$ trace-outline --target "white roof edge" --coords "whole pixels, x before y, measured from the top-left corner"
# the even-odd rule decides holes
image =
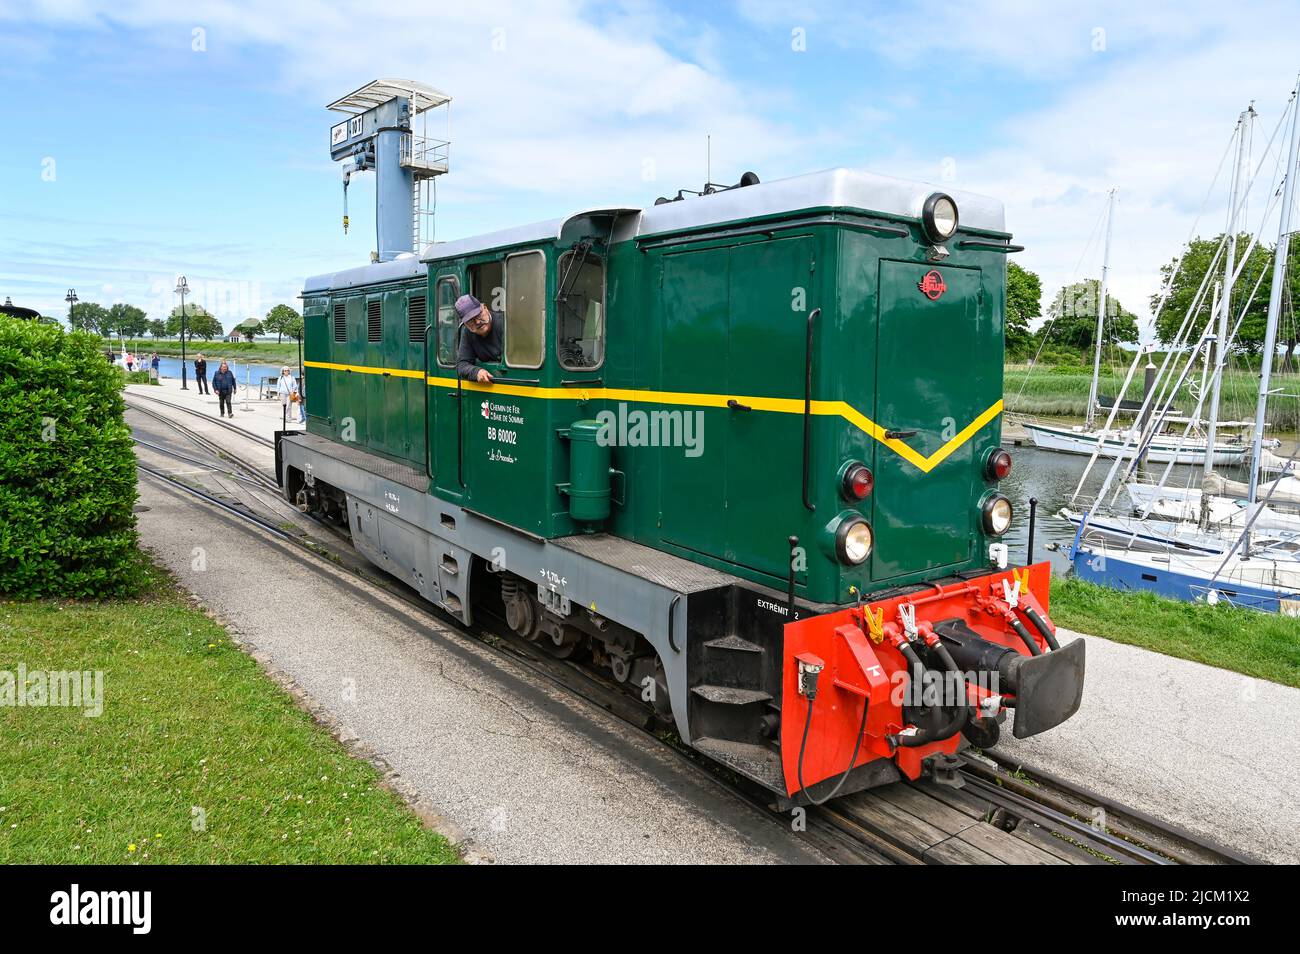
[[[383,263],[374,263],[310,277],[304,281],[302,293],[344,289],[384,282],[399,281],[427,274],[427,266],[412,254]]]
[[[883,176],[861,170],[835,168],[827,170],[654,206],[644,211],[638,235],[651,235],[802,209],[821,208],[852,208],[889,215],[919,218],[925,199],[937,191],[951,195],[958,207],[961,226],[1005,233],[1004,207],[1000,201],[981,195],[916,181]]]

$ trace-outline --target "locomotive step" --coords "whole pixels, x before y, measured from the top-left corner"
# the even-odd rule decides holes
[[[725,637],[709,640],[704,643],[705,649],[714,650],[733,651],[751,653],[763,653],[763,647],[734,635],[729,635]]]
[[[730,705],[746,705],[758,702],[770,701],[772,697],[769,693],[759,690],[747,689],[714,685],[701,685],[692,687],[691,692],[711,703]]]

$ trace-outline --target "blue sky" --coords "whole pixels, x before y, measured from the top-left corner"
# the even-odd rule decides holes
[[[369,177],[351,188],[352,233],[341,234],[341,172],[327,158],[328,101],[376,77],[410,77],[451,93],[452,172],[439,182],[438,237],[473,234],[606,202],[642,204],[705,178],[705,137],[711,134],[714,181],[733,181],[748,168],[769,179],[845,164],[986,193],[1006,201],[1009,226],[1028,248],[1018,261],[1042,274],[1048,298],[1064,282],[1098,273],[1101,250],[1089,241],[1109,187],[1120,189],[1112,256],[1112,287],[1125,306],[1145,316],[1159,268],[1189,236],[1239,111],[1255,99],[1257,154],[1276,123],[1300,65],[1294,4],[837,4],[813,2],[653,3],[316,4],[166,3],[153,0],[0,2],[0,101],[9,131],[0,163],[0,294],[57,315],[70,285],[85,300],[132,302],[159,316],[173,305],[171,287],[182,272],[227,327],[294,297],[305,276],[365,262],[374,241]],[[1223,189],[1216,189],[1195,229],[1213,235],[1223,227]],[[1250,213],[1264,208],[1264,174]]]

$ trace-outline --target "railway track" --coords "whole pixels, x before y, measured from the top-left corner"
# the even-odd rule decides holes
[[[947,781],[902,782],[843,797],[828,805],[807,809],[800,834],[834,862],[853,864],[940,864],[969,863],[1138,865],[1255,863],[1255,859],[1137,810],[1116,803],[1049,773],[991,753],[965,752],[953,762]],[[642,731],[649,732],[677,756],[789,831],[793,815],[774,809],[765,790],[731,774],[676,741],[651,711],[614,682],[576,663],[555,658],[511,632],[502,620],[490,619],[493,627],[464,626],[368,563],[353,551],[344,532],[321,520],[293,512],[328,534],[325,541],[255,511],[263,492],[278,489],[272,479],[254,463],[158,412],[128,403],[131,408],[161,422],[214,458],[234,466],[234,472],[148,441],[136,441],[149,450],[245,483],[257,493],[237,499],[226,490],[219,496],[159,468],[138,464],[140,471],[294,547],[316,560],[345,570],[439,624],[490,648],[493,652]],[[223,425],[258,444],[272,443],[186,407],[145,398]]]
[[[137,404],[133,404],[134,401],[141,401],[167,408],[171,410],[180,411],[221,427],[262,446],[274,448],[273,441],[251,432],[219,417],[214,417],[208,413],[158,398],[136,392],[126,392],[128,406],[133,406],[138,410],[144,410]]]

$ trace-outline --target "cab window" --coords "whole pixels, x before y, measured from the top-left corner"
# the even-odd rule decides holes
[[[453,367],[455,363],[455,339],[458,316],[454,305],[459,295],[459,285],[455,276],[446,276],[439,279],[436,286],[437,361],[441,367]]]
[[[562,255],[557,268],[557,350],[561,366],[567,370],[584,370],[597,368],[603,363],[605,342],[604,299],[605,270],[603,261],[594,253],[577,250]]]
[[[540,250],[510,255],[506,260],[505,289],[505,361],[508,366],[526,368],[540,368],[543,360],[545,333],[545,257]]]
[[[501,313],[504,307],[504,263],[500,260],[471,265],[468,270],[469,280],[469,293],[495,313]]]

